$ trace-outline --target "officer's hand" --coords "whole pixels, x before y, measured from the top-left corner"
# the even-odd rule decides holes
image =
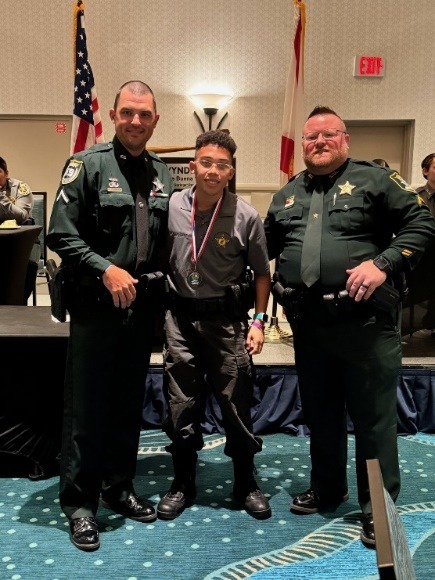
[[[134,278],[125,270],[114,265],[111,265],[105,272],[102,277],[102,281],[111,294],[115,307],[128,308],[136,297],[136,290],[135,286],[138,282],[138,280]]]
[[[376,288],[385,282],[387,276],[385,272],[381,271],[378,267],[373,264],[373,260],[367,260],[354,268],[346,270],[346,272],[349,276],[346,285],[346,289],[350,297],[355,299],[356,302],[370,298]]]
[[[256,327],[251,326],[248,333],[246,341],[246,346],[248,353],[252,355],[260,353],[262,349],[264,342],[264,331]]]

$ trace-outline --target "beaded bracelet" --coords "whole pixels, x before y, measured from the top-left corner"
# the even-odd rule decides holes
[[[256,319],[251,323],[251,328],[252,326],[261,330],[264,331],[264,325],[260,320]]]

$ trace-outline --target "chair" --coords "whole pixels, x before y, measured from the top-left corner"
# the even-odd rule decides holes
[[[48,285],[49,279],[45,268],[47,257],[46,237],[47,229],[47,192],[37,191],[33,193],[34,205],[32,211],[32,215],[35,225],[40,225],[42,228],[31,254],[30,260],[37,263],[36,272],[31,273],[32,279],[29,283],[31,284],[32,288],[30,295],[32,295],[32,302],[35,307],[37,304],[37,298],[36,285],[38,277],[45,277]]]
[[[7,305],[24,305],[24,289],[27,269],[31,252],[37,238],[41,231],[42,226],[22,226],[21,228],[10,230],[0,230],[0,269],[1,273],[0,284],[0,304]]]

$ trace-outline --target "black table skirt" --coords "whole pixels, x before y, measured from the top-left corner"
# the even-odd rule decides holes
[[[22,476],[40,479],[57,474],[60,449],[63,391],[63,378],[66,356],[67,332],[56,325],[55,334],[33,337],[23,335],[22,329],[16,329],[17,336],[0,337],[3,360],[9,363],[3,367],[0,389],[0,477]],[[280,432],[304,436],[310,434],[304,422],[299,396],[297,372],[293,366],[257,366],[252,412],[255,434]],[[435,432],[435,367],[402,367],[397,386],[398,402],[398,433]],[[162,367],[151,367],[146,379],[146,389],[143,407],[143,429],[160,429],[168,413],[162,387],[163,381]],[[223,432],[221,414],[215,400],[211,397],[208,402],[203,428],[205,433]],[[352,433],[352,425],[349,420],[348,429]]]
[[[289,366],[258,366],[255,384],[252,411],[254,430],[256,434],[279,432],[287,432],[293,435],[308,436],[309,432],[305,424],[301,407],[296,369]],[[398,408],[398,433],[409,434],[419,432],[435,433],[435,367],[403,367],[400,373],[397,386]],[[162,390],[163,375],[160,367],[150,368],[146,383],[146,392],[143,411],[143,429],[159,429],[166,417],[166,405]],[[222,418],[219,407],[213,397],[210,397],[207,405],[206,420],[203,424],[203,428],[206,433],[219,432],[223,433]],[[349,433],[354,432],[350,419],[348,425]]]

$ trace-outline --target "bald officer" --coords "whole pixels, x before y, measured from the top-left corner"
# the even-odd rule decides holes
[[[155,315],[161,293],[143,283],[147,276],[162,268],[160,257],[165,248],[169,199],[173,185],[169,171],[161,159],[145,150],[159,119],[154,95],[150,87],[141,81],[128,81],[119,88],[110,114],[116,134],[112,142],[94,146],[73,156],[66,163],[51,217],[47,242],[73,273],[68,307],[71,319],[65,382],[64,413],[59,497],[62,510],[69,519],[71,540],[77,548],[87,551],[96,550],[100,545],[98,524],[95,518],[101,497],[106,507],[134,521],[149,522],[156,518],[154,507],[137,495],[134,484],[146,375],[152,349]]]

